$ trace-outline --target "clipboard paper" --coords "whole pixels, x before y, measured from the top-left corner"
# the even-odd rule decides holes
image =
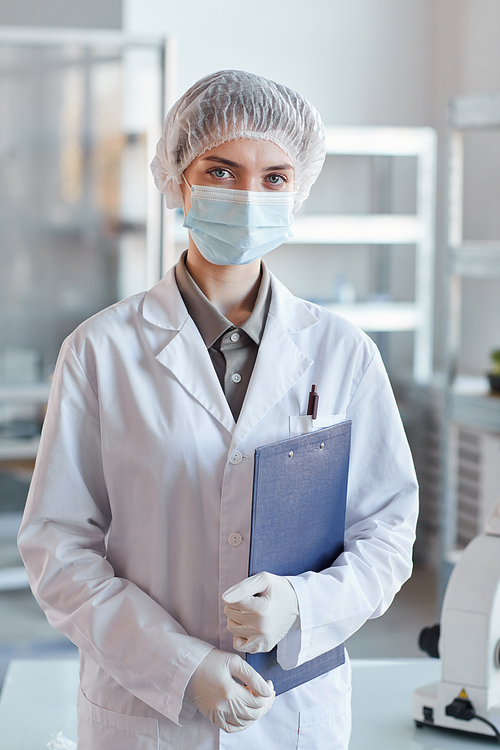
[[[250,545],[249,576],[265,571],[279,575],[298,575],[307,571],[319,572],[330,566],[343,551],[351,427],[350,421],[258,448],[255,452],[251,538]],[[247,654],[247,662],[267,680],[272,679],[276,694],[281,694],[338,666],[345,662],[344,644],[337,647],[291,670],[283,670],[277,662],[277,646],[269,653]]]

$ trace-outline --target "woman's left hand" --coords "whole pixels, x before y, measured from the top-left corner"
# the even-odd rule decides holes
[[[249,653],[268,652],[294,627],[298,627],[299,619],[298,599],[294,589],[287,578],[264,572],[246,579],[227,590],[222,596],[225,606],[224,612],[228,618],[227,628],[233,635],[233,646],[236,650]]]

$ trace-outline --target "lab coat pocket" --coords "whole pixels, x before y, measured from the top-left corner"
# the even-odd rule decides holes
[[[312,416],[289,416],[289,437],[292,438],[321,429],[329,427],[340,423],[346,421],[347,417],[345,413],[333,415],[319,415],[313,421]]]
[[[351,714],[350,705],[351,693],[350,688],[347,693],[340,698],[328,704],[301,711],[299,715],[299,724],[297,750],[347,750],[349,742],[351,727]]]
[[[121,714],[111,710],[102,708],[90,702],[80,688],[78,696],[78,750],[158,750],[159,744],[159,728],[157,719],[151,718]]]

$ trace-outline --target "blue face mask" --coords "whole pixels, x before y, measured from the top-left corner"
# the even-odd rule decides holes
[[[193,185],[191,189],[191,207],[182,225],[188,229],[200,253],[210,262],[217,265],[236,265],[247,264],[273,250],[292,236],[291,226],[294,220],[292,212],[296,193],[289,192],[277,193],[248,191]]]

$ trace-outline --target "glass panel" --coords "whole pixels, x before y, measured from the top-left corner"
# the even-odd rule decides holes
[[[159,276],[160,247],[155,249],[157,261],[147,257],[152,242],[148,241],[148,193],[150,186],[149,164],[161,124],[163,50],[158,46],[129,47],[94,45],[29,46],[0,43],[0,437],[22,431],[22,423],[39,418],[35,399],[12,398],[13,389],[46,381],[53,368],[62,341],[83,319],[124,297],[143,290]]]

